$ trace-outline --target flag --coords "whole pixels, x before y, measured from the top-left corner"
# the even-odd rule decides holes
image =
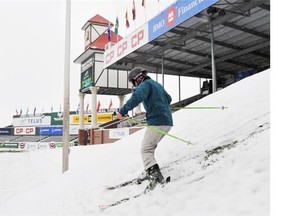
[[[34,117],[36,113],[36,107],[34,107],[33,113]]]
[[[132,10],[133,20],[137,19],[136,18],[136,12],[135,1],[133,0],[133,6]]]
[[[100,108],[101,105],[99,100],[97,106],[96,110],[97,112],[101,109]]]
[[[109,21],[108,30],[107,28],[108,38],[109,43],[111,40],[111,30],[110,23]]]
[[[110,101],[108,109],[109,111],[112,106],[112,99],[110,99]]]
[[[53,105],[51,105],[51,114],[53,111]]]
[[[129,28],[129,19],[128,14],[128,10],[127,8],[125,17],[126,19],[126,27]]]
[[[28,117],[29,112],[29,108],[27,108],[26,113],[26,117]]]
[[[142,5],[145,9],[146,8],[146,4],[145,0],[142,0]]]
[[[118,17],[117,15],[115,25],[115,34],[119,35],[118,34],[119,22]]]

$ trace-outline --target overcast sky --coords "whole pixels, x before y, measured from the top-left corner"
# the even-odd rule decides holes
[[[61,105],[63,110],[64,80],[64,61],[65,47],[64,43],[65,33],[65,8],[66,1],[62,0],[54,1],[48,0],[28,1],[0,0],[0,26],[1,30],[0,45],[0,93],[1,103],[0,110],[1,116],[0,123],[0,127],[6,126],[12,123],[12,116],[16,114],[16,109],[25,113],[29,107],[29,113],[33,113],[34,106],[38,112],[44,111],[49,112],[52,106],[54,111],[59,111]],[[132,0],[106,0],[78,1],[72,0],[71,17],[71,39],[70,94],[70,110],[77,110],[79,99],[78,93],[80,84],[80,65],[72,63],[84,50],[84,32],[80,29],[89,19],[98,14],[115,24],[117,14],[119,18],[119,34],[124,37],[153,17],[162,10],[173,3],[175,0],[168,0],[162,1],[152,0],[146,1],[146,14],[144,9],[141,5],[142,0],[135,0],[136,8],[136,20],[132,22]],[[101,108],[107,108],[111,97],[105,96],[99,96],[98,99],[101,103]],[[173,97],[174,102],[178,102],[178,86],[174,89],[169,89],[170,93]],[[125,15],[126,9],[128,9],[130,21],[130,28],[126,30],[125,23]],[[118,97],[113,97],[113,107],[118,107]],[[182,99],[186,98],[192,95],[190,91],[181,95]],[[92,104],[89,96],[85,98],[85,108],[87,103]],[[198,85],[194,87],[198,90]]]

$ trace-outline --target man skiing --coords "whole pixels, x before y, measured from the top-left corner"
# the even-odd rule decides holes
[[[151,126],[162,131],[168,132],[172,128],[173,124],[172,113],[171,114],[170,104],[172,100],[170,95],[166,92],[162,85],[153,80],[148,76],[145,68],[140,67],[136,67],[129,72],[128,77],[129,82],[131,82],[135,89],[131,97],[119,111],[117,114],[117,118],[121,119],[131,110],[137,106],[138,104],[143,102],[144,107],[146,111],[146,119],[147,125]],[[157,183],[164,184],[165,180],[155,159],[154,155],[156,148],[158,144],[164,136],[164,135],[148,127],[145,132],[143,140],[142,139],[141,154],[142,158],[144,167],[146,171],[149,181],[148,189],[154,189]]]

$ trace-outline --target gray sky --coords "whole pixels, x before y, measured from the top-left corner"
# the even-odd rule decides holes
[[[65,6],[66,2],[64,0],[46,1],[42,0],[32,1],[21,0],[17,1],[11,0],[7,1],[0,0],[0,26],[1,30],[0,45],[0,98],[1,102],[0,111],[1,115],[0,122],[0,127],[6,126],[12,123],[12,116],[16,114],[16,108],[19,112],[21,108],[24,114],[29,107],[29,113],[33,113],[34,106],[39,113],[43,110],[48,113],[53,105],[54,111],[59,111],[61,105],[63,110],[64,80],[64,52],[65,47],[64,42],[65,32]],[[70,104],[70,110],[76,110],[79,102],[78,92],[80,84],[80,65],[72,63],[84,50],[84,32],[80,29],[89,19],[98,14],[114,23],[118,14],[120,24],[119,29],[119,34],[124,37],[153,17],[162,10],[175,1],[173,0],[167,0],[163,1],[151,0],[147,1],[146,12],[141,5],[142,0],[135,0],[136,8],[136,21],[132,22],[132,0],[108,0],[76,1],[72,0],[71,29]],[[99,96],[98,99],[101,103],[101,108],[107,107],[111,98],[107,96]],[[178,86],[175,89],[169,88],[168,91],[172,96],[174,102],[178,101]],[[125,23],[125,12],[128,7],[130,22],[130,28],[126,30]],[[183,99],[193,95],[193,90],[183,91],[181,97]],[[114,107],[118,107],[118,101],[117,97],[112,97]],[[179,82],[175,78],[167,78],[164,82]],[[91,104],[89,96],[85,98],[85,108],[87,103]],[[190,83],[191,80],[183,80],[181,85],[185,86],[185,82]],[[199,90],[198,83],[194,89]]]

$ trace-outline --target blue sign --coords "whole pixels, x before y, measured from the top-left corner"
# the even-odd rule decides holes
[[[159,15],[154,18],[148,22],[148,29],[149,39],[147,40],[151,41],[161,35],[165,33],[174,27],[178,25],[192,17],[215,3],[220,0],[179,0],[173,4],[165,10]]]
[[[62,135],[63,133],[63,127],[40,127],[39,130],[39,134],[42,135]]]
[[[13,135],[14,129],[12,128],[0,128],[0,135]]]

